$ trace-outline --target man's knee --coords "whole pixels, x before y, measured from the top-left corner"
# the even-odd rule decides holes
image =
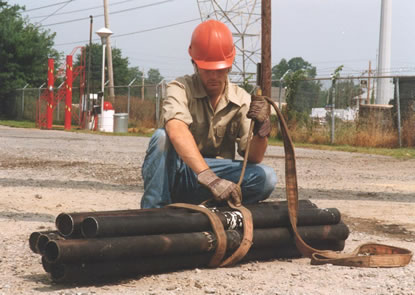
[[[167,151],[170,145],[170,141],[166,132],[165,129],[161,128],[155,131],[151,138],[149,145],[149,151],[154,151],[163,152]]]
[[[261,165],[262,171],[262,176],[264,180],[263,187],[263,192],[266,197],[267,197],[271,194],[275,187],[277,183],[277,176],[273,168],[269,167],[270,166]]]
[[[255,203],[266,199],[270,196],[275,187],[277,183],[277,177],[275,171],[270,167],[261,164],[257,164],[250,168],[249,175],[249,179],[244,185],[243,189],[245,204]]]

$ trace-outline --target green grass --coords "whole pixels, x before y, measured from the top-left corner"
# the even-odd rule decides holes
[[[24,121],[6,120],[0,120],[0,125],[9,126],[9,127],[26,128],[36,128],[35,122],[29,121]]]
[[[316,149],[321,150],[338,151],[359,153],[389,156],[401,159],[415,159],[415,148],[394,148],[396,149],[388,148],[381,148],[359,147],[347,145],[330,145],[318,144],[298,143],[294,142],[294,147]],[[270,139],[269,142],[270,145],[280,146],[284,145],[282,141],[274,139]]]
[[[390,156],[401,159],[415,159],[415,148],[398,148],[394,149],[382,148],[378,148],[358,147],[346,145],[322,145],[302,143],[294,143],[295,147],[307,148],[314,149],[336,151],[352,152],[357,153],[372,154],[379,155]],[[98,134],[106,135],[129,136],[135,136],[150,137],[153,133],[145,133],[141,132],[137,133],[113,133],[99,132],[74,128],[70,132],[76,132]],[[11,127],[26,128],[36,128],[35,123],[30,121],[0,120],[0,125],[3,125]],[[270,137],[269,142],[270,145],[281,146],[283,145],[282,141],[271,138]],[[63,130],[63,126],[54,126],[54,130]]]

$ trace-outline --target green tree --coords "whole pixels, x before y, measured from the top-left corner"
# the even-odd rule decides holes
[[[355,85],[353,81],[354,80],[345,80],[341,81],[337,81],[336,86],[336,94],[335,107],[338,108],[343,108],[352,107],[355,102],[353,102],[353,98],[363,93],[362,88],[361,90],[360,85]]]
[[[0,0],[0,87],[0,115],[9,116],[13,115],[14,94],[15,89],[24,87],[26,84],[38,86],[44,82],[47,78],[47,63],[48,57],[58,59],[59,55],[57,51],[53,49],[55,34],[50,32],[30,23],[22,17],[21,12],[24,8],[17,5],[10,6],[5,2]]]
[[[302,70],[307,77],[312,78],[316,77],[316,68],[302,58],[300,57],[294,57],[287,62],[287,60],[283,58],[279,63],[272,68],[272,74],[273,86],[279,86],[280,80],[283,76],[289,69],[292,73],[297,71]]]
[[[129,67],[129,62],[128,57],[123,57],[120,49],[116,48],[112,48],[113,71],[114,81],[114,85],[117,86],[127,85],[135,78],[140,81],[143,75],[143,71],[140,71],[138,67]],[[91,68],[90,87],[91,91],[98,91],[101,89],[102,71],[102,45],[98,43],[92,43],[91,50]],[[89,45],[86,45],[84,50],[85,54],[85,59],[87,65],[90,51],[89,49]],[[78,54],[74,63],[75,67],[80,65],[82,55]],[[108,78],[108,70],[107,66],[105,68],[105,73],[106,81]],[[118,92],[124,92],[128,90],[120,88],[115,91]],[[106,66],[108,64],[106,60]]]
[[[147,73],[147,77],[146,82],[148,84],[157,84],[163,80],[163,78],[160,73],[158,69],[156,69],[150,68]]]
[[[280,62],[272,68],[272,72],[273,86],[280,86],[280,79],[284,76],[284,81],[282,86],[287,87],[286,97],[287,105],[287,111],[291,112],[295,111],[301,113],[306,112],[310,112],[312,107],[316,105],[320,96],[321,86],[319,82],[307,80],[309,78],[314,78],[316,75],[316,68],[299,56],[291,59],[287,63],[287,60],[283,58]]]

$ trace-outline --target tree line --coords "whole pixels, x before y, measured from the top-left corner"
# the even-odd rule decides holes
[[[18,5],[10,5],[4,1],[0,0],[0,117],[12,116],[13,103],[16,89],[22,88],[27,84],[36,88],[44,82],[47,70],[47,58],[55,58],[55,69],[58,69],[65,60],[64,55],[53,48],[54,44],[55,33],[30,23],[21,13],[25,8]],[[287,111],[301,113],[309,113],[312,107],[330,105],[332,91],[323,89],[322,84],[318,81],[308,80],[316,77],[317,72],[315,67],[300,57],[296,57],[289,60],[283,59],[272,68],[272,74],[273,86],[286,88]],[[144,73],[139,67],[131,67],[127,56],[123,57],[121,49],[113,48],[112,53],[113,61],[114,85],[128,85],[134,78],[140,86]],[[74,67],[81,65],[81,57],[85,60],[88,65],[88,55],[91,54],[90,85],[90,91],[98,91],[101,87],[101,75],[102,49],[101,44],[93,43],[90,49],[88,44],[83,47],[85,56],[78,54],[74,57]],[[354,85],[353,81],[337,82],[336,87],[337,93],[343,93],[340,97],[336,96],[336,107],[344,108],[352,105],[351,97],[358,95],[361,90],[359,85]],[[163,78],[158,69],[148,69],[144,85],[159,83]],[[59,77],[55,85],[61,82]]]

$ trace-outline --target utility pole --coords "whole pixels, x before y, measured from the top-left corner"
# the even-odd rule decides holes
[[[110,39],[109,35],[106,39],[108,67],[109,89],[109,95],[112,100],[115,96],[114,91],[114,84],[113,73],[112,52]],[[110,30],[109,22],[108,1],[109,0],[104,0],[104,11],[105,27]]]
[[[92,40],[93,22],[93,17],[94,16],[90,15],[90,28],[89,43],[88,58],[87,79],[87,93],[85,107],[84,119],[85,123],[84,125],[84,129],[89,129],[89,128],[88,124],[90,119],[89,116],[89,111],[91,108],[90,103],[90,99],[91,69]]]
[[[142,82],[141,95],[142,101],[144,101],[144,85],[145,81],[144,74],[143,72],[142,78]]]
[[[261,47],[262,51],[261,58],[261,74],[262,80],[261,85],[262,95],[266,96],[271,97],[271,0],[262,0],[261,7]]]
[[[371,68],[371,61],[369,61],[368,79],[367,90],[367,100],[366,104],[370,104],[370,92],[371,88],[370,90],[371,86],[370,82]]]
[[[378,76],[384,76],[386,71],[390,71],[391,61],[391,45],[392,23],[392,0],[382,0],[381,5],[380,33],[379,38],[379,51],[378,64],[377,68]],[[377,82],[376,95],[375,100],[376,104],[388,104],[389,100],[393,97],[392,80],[389,78],[377,78]]]

